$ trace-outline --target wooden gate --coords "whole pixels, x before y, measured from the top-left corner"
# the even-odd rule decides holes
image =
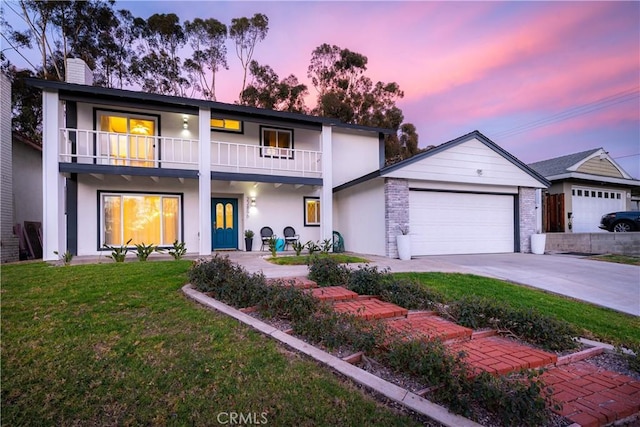
[[[564,217],[565,213],[564,202],[564,193],[558,194],[545,194],[544,213],[544,224],[545,232],[564,232]]]

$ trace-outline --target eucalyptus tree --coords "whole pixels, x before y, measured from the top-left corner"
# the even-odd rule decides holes
[[[134,54],[133,43],[139,36],[134,25],[134,17],[130,11],[123,9],[115,12],[112,17],[106,29],[99,34],[98,39],[98,44],[99,52],[96,59],[94,85],[120,89],[132,82],[129,70],[131,59]]]
[[[195,90],[201,93],[204,98],[216,101],[215,87],[217,70],[229,68],[226,59],[227,52],[225,43],[227,36],[227,26],[214,18],[204,19],[197,18],[192,21],[185,21],[184,26],[187,39],[193,51],[191,58],[186,59],[184,63],[184,67],[189,73],[191,77],[191,83]],[[206,77],[210,74],[210,80]]]
[[[255,48],[257,43],[265,39],[269,29],[269,20],[267,16],[257,12],[253,17],[249,18],[245,17],[237,18],[233,18],[229,32],[230,37],[234,40],[235,44],[236,53],[241,63],[243,70],[243,76],[242,87],[239,94],[239,99],[242,103],[242,98],[246,85],[246,81],[248,68],[252,60]]]
[[[169,14],[154,14],[147,19],[137,18],[133,20],[134,30],[138,35],[136,51],[132,57],[129,71],[133,82],[139,83],[144,91],[168,95],[184,96],[191,83],[182,75],[182,68],[181,59],[178,55],[178,51],[186,45],[186,36],[177,14]]]
[[[252,77],[252,82],[244,90],[241,97],[241,104],[248,105],[268,109],[283,111],[302,113],[308,112],[303,98],[309,93],[306,85],[302,84],[298,81],[297,77],[292,74],[281,80],[272,68],[267,65],[262,66],[255,60],[250,62],[249,71]]]
[[[403,125],[404,116],[401,109],[396,106],[396,102],[403,97],[404,93],[397,83],[373,82],[366,74],[368,58],[360,53],[324,43],[313,50],[307,74],[317,91],[317,103],[312,113],[322,116],[339,118],[342,122],[393,129],[395,134],[387,135],[385,141],[387,159],[400,159],[408,157],[416,153],[418,136],[412,123]],[[408,148],[401,144],[409,143]]]

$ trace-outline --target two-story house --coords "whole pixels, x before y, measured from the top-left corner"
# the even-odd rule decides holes
[[[388,130],[345,124],[332,119],[194,99],[91,86],[90,72],[82,60],[69,60],[67,83],[31,79],[29,83],[43,90],[43,259],[56,259],[54,251],[86,255],[99,254],[107,246],[142,243],[169,246],[176,240],[185,242],[189,252],[207,256],[216,250],[244,248],[243,232],[269,226],[280,236],[285,226],[294,226],[302,241],[331,239],[335,229],[345,237],[346,250],[397,257],[395,238],[401,226],[411,228],[415,254],[529,251],[529,237],[536,229],[536,189],[547,187],[549,182],[476,131],[391,167],[384,167],[384,137]],[[260,246],[259,239],[254,239],[254,249]]]

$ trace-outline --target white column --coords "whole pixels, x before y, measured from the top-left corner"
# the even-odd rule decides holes
[[[65,253],[66,247],[64,240],[65,233],[64,198],[64,188],[65,182],[64,178],[59,172],[59,135],[60,117],[62,113],[62,109],[57,91],[51,91],[43,90],[43,141],[42,145],[43,167],[43,222],[42,226],[43,238],[43,261],[57,260],[58,256],[54,252]]]
[[[332,127],[324,125],[322,129],[321,140],[322,164],[322,175],[323,183],[320,202],[321,212],[321,239],[332,239],[333,233],[333,193],[332,154]]]
[[[211,237],[212,228],[211,211],[211,149],[210,110],[206,108],[200,108],[199,115],[199,255],[210,255],[212,246]],[[187,222],[191,219],[186,218]]]

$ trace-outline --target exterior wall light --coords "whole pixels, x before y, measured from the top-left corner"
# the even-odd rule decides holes
[[[189,126],[188,122],[188,118],[187,116],[183,116],[183,129],[187,130]]]

